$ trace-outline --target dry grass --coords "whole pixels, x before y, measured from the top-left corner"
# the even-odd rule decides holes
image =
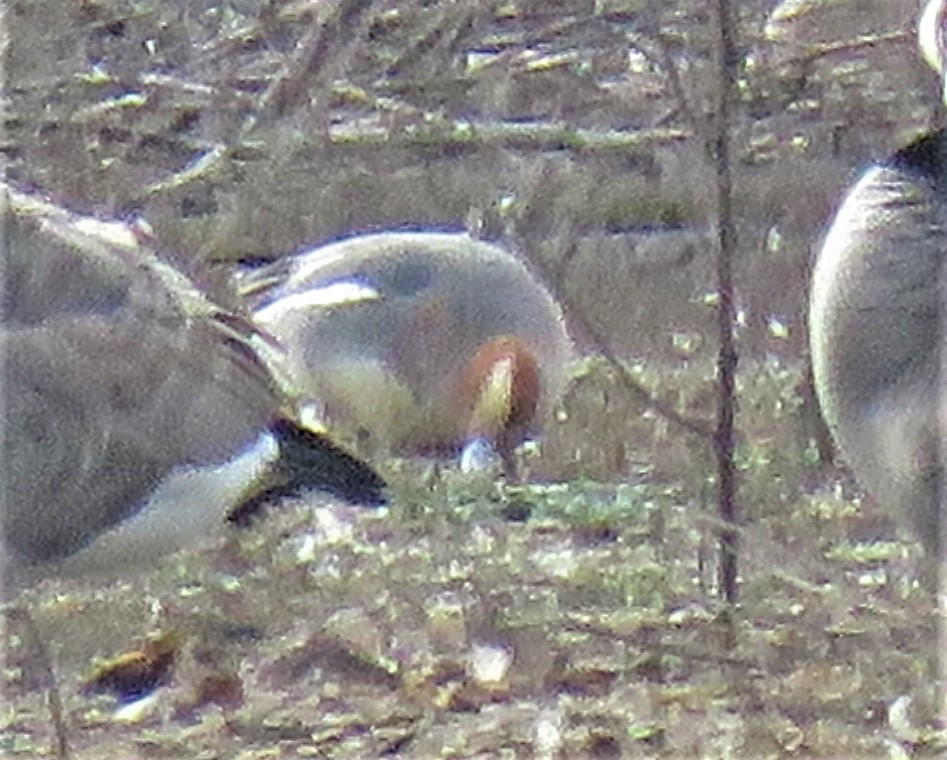
[[[744,424],[755,436],[741,447],[744,509],[741,605],[729,616],[716,597],[714,526],[703,446],[626,406],[625,415],[651,436],[630,452],[628,432],[594,445],[573,439],[575,455],[621,443],[627,465],[652,459],[663,466],[639,467],[620,484],[577,477],[564,484],[511,488],[418,463],[387,463],[395,498],[385,512],[360,512],[302,502],[285,503],[255,527],[203,550],[172,558],[160,571],[125,583],[55,583],[30,594],[31,608],[50,641],[65,695],[71,738],[79,758],[232,757],[678,757],[875,756],[934,748],[915,719],[889,721],[888,707],[900,697],[925,697],[917,690],[933,640],[930,596],[918,587],[919,551],[876,506],[858,499],[838,476],[818,477],[797,442],[795,404],[786,391],[792,372],[765,366],[744,374]],[[159,692],[158,706],[137,725],[115,724],[110,700],[77,695],[94,658],[114,655],[155,627],[188,632],[171,687]],[[50,732],[41,698],[33,691],[31,654],[13,630],[7,641],[3,752],[31,757],[47,748]],[[597,405],[604,367],[592,367],[587,391],[573,395],[572,406]],[[698,394],[708,378],[681,372],[680,381]],[[496,658],[496,673],[477,671]]]
[[[599,359],[583,363],[539,454],[527,461],[535,486],[510,490],[415,463],[383,463],[395,486],[390,511],[357,514],[288,503],[253,530],[171,560],[158,572],[113,583],[51,583],[27,596],[62,678],[72,742],[79,758],[468,757],[898,757],[935,752],[937,742],[891,706],[900,696],[927,697],[919,686],[933,641],[932,598],[918,586],[919,551],[882,509],[860,498],[844,475],[817,470],[798,386],[807,255],[853,168],[929,125],[936,92],[903,36],[916,8],[914,0],[827,1],[773,42],[764,38],[763,3],[739,3],[748,64],[736,134],[735,203],[739,226],[738,301],[746,310],[740,392],[742,541],[740,607],[726,615],[716,597],[712,461],[707,443],[642,410]],[[346,232],[399,225],[461,225],[478,209],[528,247],[527,254],[658,397],[684,414],[707,421],[713,413],[713,314],[704,301],[712,286],[712,187],[701,141],[713,84],[706,2],[503,3],[501,14],[484,2],[169,2],[165,0],[8,0],[1,39],[7,82],[2,150],[9,178],[76,209],[111,215],[141,210],[154,225],[159,242],[189,268],[200,258],[268,257]],[[113,656],[158,627],[189,633],[171,685],[142,724],[116,725],[109,700],[78,696],[95,657]],[[30,646],[13,627],[6,631],[0,755],[41,757],[50,735]],[[632,229],[685,234],[653,237],[647,251],[610,236]],[[770,333],[772,315],[789,327],[788,341]],[[832,48],[864,34],[881,35],[875,43]],[[479,663],[499,662],[495,678],[472,669]]]

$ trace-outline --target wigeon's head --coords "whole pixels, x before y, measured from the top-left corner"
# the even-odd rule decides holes
[[[464,367],[455,387],[453,400],[457,407],[456,413],[459,419],[466,420],[466,442],[481,439],[491,443],[509,472],[512,468],[513,449],[524,440],[528,432],[535,424],[542,394],[542,380],[539,365],[531,348],[522,340],[515,336],[500,336],[486,341]]]

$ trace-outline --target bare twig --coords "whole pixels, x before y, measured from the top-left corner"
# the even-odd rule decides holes
[[[37,654],[37,661],[40,668],[40,676],[50,714],[50,718],[54,733],[54,741],[51,754],[58,760],[68,760],[71,756],[67,733],[66,718],[58,683],[49,652],[44,639],[27,607],[23,604],[16,603],[4,608],[3,613],[9,621],[15,621],[21,625],[25,634],[25,639]]]
[[[914,44],[913,34],[903,31],[896,31],[882,34],[863,36],[853,39],[815,45],[807,47],[799,56],[784,62],[804,65],[812,63],[822,58],[837,55],[847,55],[865,48],[873,48],[883,44],[901,44],[905,43]]]
[[[564,290],[563,284],[566,280],[565,270],[575,259],[575,236],[570,234],[566,238],[572,241],[570,249],[559,259],[562,265],[559,272],[554,276],[535,260],[529,261],[534,269],[538,267],[537,274],[550,289],[567,314],[570,320],[615,372],[624,389],[643,406],[655,412],[677,427],[706,441],[712,440],[714,435],[712,428],[704,421],[684,416],[672,406],[654,396],[650,390],[639,382],[631,373],[626,365],[614,351],[605,335],[588,320],[582,310],[573,305]],[[519,245],[520,250],[528,250],[526,246]]]
[[[351,47],[364,36],[359,33],[363,16],[370,4],[367,0],[337,0],[330,18],[322,23],[313,22],[298,41],[292,54],[256,99],[254,106],[244,118],[235,140],[213,146],[183,169],[146,188],[144,197],[179,188],[201,178],[213,175],[232,151],[248,139],[259,125],[280,114],[291,104],[303,97],[301,93],[305,90],[305,99],[327,108],[327,96],[339,72],[344,70],[349,60],[348,55],[330,56],[330,51],[347,46]],[[318,71],[319,90],[315,93],[304,89],[309,76]],[[326,65],[331,58],[332,66]]]
[[[721,586],[724,599],[731,604],[737,600],[738,533],[735,526],[737,521],[734,418],[736,405],[735,382],[738,359],[733,332],[734,314],[734,296],[732,262],[736,247],[736,231],[733,217],[730,136],[739,55],[735,42],[735,26],[731,0],[718,0],[718,19],[720,34],[718,111],[714,141],[714,154],[717,182],[717,220],[719,241],[717,274],[719,299],[718,311],[719,347],[718,361],[719,391],[717,430],[714,439],[718,470],[720,519],[729,526],[720,532],[721,568]]]

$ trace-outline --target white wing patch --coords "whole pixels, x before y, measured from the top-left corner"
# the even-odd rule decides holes
[[[339,280],[327,285],[309,288],[278,298],[257,310],[254,316],[263,325],[272,324],[289,313],[316,308],[326,308],[381,300],[382,295],[378,289],[358,280]]]

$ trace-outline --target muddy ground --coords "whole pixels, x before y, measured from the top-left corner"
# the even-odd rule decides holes
[[[915,3],[860,0],[816,3],[790,18],[787,3],[740,2],[741,101],[732,131],[739,252],[740,350],[741,597],[735,611],[722,605],[716,581],[713,460],[707,440],[646,409],[598,354],[604,340],[641,384],[688,418],[710,420],[713,412],[714,185],[705,149],[716,83],[712,4],[688,0],[605,2],[160,2],[156,0],[10,1],[4,6],[4,128],[0,147],[8,179],[85,213],[146,216],[165,250],[192,273],[244,257],[268,258],[348,232],[397,226],[474,227],[520,251],[560,295],[584,358],[546,436],[523,453],[531,484],[517,489],[419,462],[376,462],[393,483],[390,508],[364,513],[308,498],[275,505],[265,520],[126,578],[53,580],[25,596],[59,677],[70,741],[79,758],[474,757],[900,757],[933,754],[941,745],[908,701],[923,705],[925,664],[933,645],[932,597],[919,585],[921,551],[896,518],[861,495],[844,471],[817,461],[808,406],[800,393],[807,260],[821,226],[859,166],[936,124],[937,84],[917,58],[910,30]],[[117,722],[112,699],[80,691],[94,664],[160,631],[179,630],[182,642],[170,684],[134,723]],[[0,752],[11,757],[45,756],[52,740],[35,643],[15,621],[6,626]]]

